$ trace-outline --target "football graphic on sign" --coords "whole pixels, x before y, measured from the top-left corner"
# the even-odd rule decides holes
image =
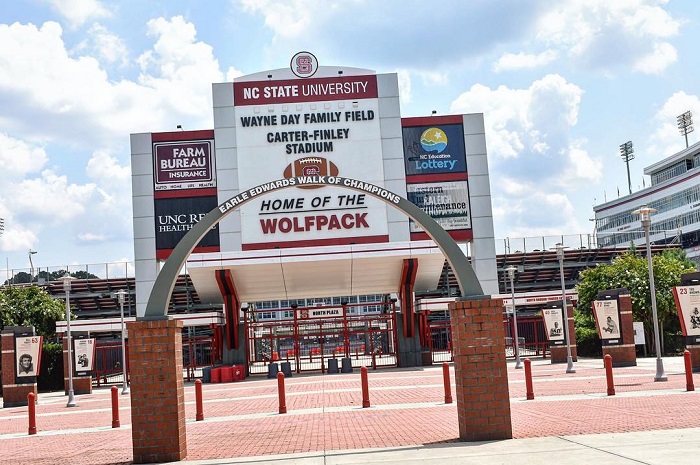
[[[322,157],[307,157],[298,159],[286,167],[283,173],[284,178],[290,178],[304,176],[337,176],[339,171],[336,165],[330,161]],[[313,185],[309,186],[298,186],[302,189],[313,189],[322,187],[324,186]]]

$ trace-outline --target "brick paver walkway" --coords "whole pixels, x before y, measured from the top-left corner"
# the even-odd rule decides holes
[[[188,460],[227,458],[319,451],[406,446],[454,442],[458,440],[456,404],[444,404],[441,365],[409,370],[400,369],[369,371],[371,409],[362,408],[359,370],[352,374],[295,376],[286,380],[288,414],[278,415],[277,381],[256,377],[237,383],[203,385],[205,421],[195,422],[194,385],[186,386],[187,442]],[[525,401],[524,370],[516,370],[509,363],[509,380],[514,438],[520,438],[700,427],[700,393],[687,392],[682,358],[665,359],[668,382],[653,382],[655,370],[654,360],[644,359],[638,367],[614,369],[616,396],[607,397],[605,374],[601,360],[581,360],[575,364],[576,374],[565,374],[565,365],[551,365],[548,360],[533,359],[534,401]],[[98,389],[90,395],[77,396],[78,407],[65,408],[66,398],[62,393],[40,394],[37,409],[38,435],[28,436],[27,407],[0,409],[0,464],[89,464],[132,463],[129,396],[119,396],[121,428],[111,429],[110,389]]]

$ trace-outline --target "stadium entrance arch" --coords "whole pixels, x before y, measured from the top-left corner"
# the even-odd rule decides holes
[[[206,233],[230,213],[255,198],[283,189],[306,186],[334,186],[362,192],[383,201],[404,213],[421,226],[442,252],[453,270],[463,298],[477,298],[484,295],[482,288],[466,256],[451,236],[430,216],[411,202],[395,193],[381,187],[355,179],[333,176],[302,176],[271,181],[248,189],[223,202],[203,217],[180,241],[164,264],[157,277],[149,298],[144,315],[138,320],[152,320],[167,319],[168,303],[178,275],[189,255]]]

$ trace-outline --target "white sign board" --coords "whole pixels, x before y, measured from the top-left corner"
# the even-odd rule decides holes
[[[435,219],[446,231],[466,229],[471,229],[471,222],[469,206],[469,200],[468,181],[445,181],[447,182],[411,184],[407,184],[407,198]],[[424,231],[421,227],[411,220],[410,225],[410,232]]]
[[[38,376],[40,363],[40,357],[42,345],[42,336],[29,336],[27,337],[18,337],[15,339],[16,369],[16,377],[27,377]]]
[[[634,340],[635,345],[644,345],[645,343],[645,336],[643,322],[633,322],[634,334]]]
[[[563,312],[561,308],[544,308],[542,311],[545,328],[548,339],[553,342],[558,341],[564,341],[565,338],[563,326]]]
[[[618,306],[617,300],[595,300],[593,303],[593,310],[600,339],[605,340],[620,339],[621,336]]]
[[[76,339],[74,342],[74,363],[75,361],[76,372],[83,372],[92,371],[94,367],[95,339],[91,338],[92,339]]]
[[[684,335],[689,337],[700,336],[700,286],[678,286],[674,288],[674,294],[681,324]]]
[[[384,182],[384,174],[376,75],[272,81],[248,81],[234,82],[234,98],[239,189],[242,191],[275,179],[320,175],[338,176],[357,179],[381,186]],[[360,193],[349,193],[346,189],[324,186],[306,186],[262,197],[241,207],[241,226],[243,247],[249,249],[269,248],[277,246],[307,246],[353,242],[385,242],[389,239],[385,203]]]

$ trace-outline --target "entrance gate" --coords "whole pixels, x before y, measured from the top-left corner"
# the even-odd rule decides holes
[[[379,366],[397,366],[397,342],[395,304],[391,302],[368,302],[356,304],[329,305],[269,310],[254,309],[245,313],[245,326],[249,373],[254,374],[267,374],[269,361],[290,362],[291,372],[314,371],[326,372],[329,359],[336,359],[340,368],[340,359],[350,359],[353,367],[367,366],[375,368]]]

